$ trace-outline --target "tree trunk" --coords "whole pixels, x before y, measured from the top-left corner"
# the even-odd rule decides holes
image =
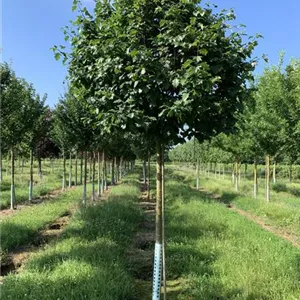
[[[156,203],[156,215],[155,224],[156,228],[155,239],[155,248],[154,261],[153,284],[153,299],[160,299],[161,277],[162,255],[162,203],[163,197],[162,193],[163,191],[162,168],[163,162],[162,151],[162,147],[161,143],[157,141],[156,144]]]
[[[29,188],[29,201],[32,201],[33,199],[33,152],[34,151],[30,150],[30,171],[29,169],[30,173]]]
[[[257,198],[258,190],[258,184],[257,169],[257,162],[255,158],[254,163],[254,168],[253,172],[254,176],[254,184],[253,189],[254,187],[253,192],[254,198]]]
[[[66,177],[65,179],[66,171],[66,162],[65,151],[63,150],[63,170],[62,185],[62,191],[66,190],[65,189],[65,187]]]
[[[146,160],[143,160],[143,181],[145,187],[146,185]]]
[[[105,179],[106,181],[105,172],[106,172],[105,169],[106,165],[105,167],[105,151],[103,151],[102,156],[102,172],[101,187],[101,192],[104,193],[105,185]]]
[[[225,166],[223,162],[222,167],[223,171],[222,169],[223,181],[225,178]]]
[[[269,202],[270,200],[270,155],[266,155],[266,175],[265,173],[266,179],[266,201]]]
[[[162,155],[161,153],[162,161],[162,166],[161,170],[162,178],[162,264],[163,282],[164,300],[166,300],[167,293],[167,289],[166,270],[166,254],[165,256],[166,248],[165,228],[165,178],[164,159],[164,149],[162,146]],[[199,171],[199,166],[198,169]]]
[[[38,164],[38,175],[41,183],[42,180],[42,165],[41,158],[39,152],[38,153],[38,158],[37,156]]]
[[[235,191],[238,192],[239,188],[239,163],[236,159],[235,166]]]
[[[113,157],[112,161],[111,170],[111,185],[114,185],[115,183],[115,160]]]
[[[119,166],[120,166],[119,173],[119,180],[122,180],[123,174],[123,157],[122,156],[120,157]]]
[[[74,181],[75,185],[76,187],[78,182],[78,179],[77,181],[78,173],[78,154],[76,150],[75,159],[75,183]]]
[[[273,179],[273,182],[275,185],[276,181],[276,168],[277,164],[276,166],[276,160],[274,160],[273,167],[273,175],[272,173],[273,177],[272,175]]]
[[[95,152],[92,152],[92,201],[95,201],[95,170],[96,156]]]
[[[80,163],[80,185],[82,185],[83,181],[83,152],[81,152]]]
[[[86,205],[86,201],[87,187],[87,151],[85,151],[84,154],[84,168],[83,185],[83,205]]]
[[[150,173],[151,169],[150,159],[150,155],[148,152],[148,178],[147,193],[147,197],[149,202],[150,200],[150,191],[151,175],[151,171]]]
[[[292,182],[292,164],[290,164],[289,167],[289,182]]]
[[[118,183],[119,181],[119,160],[116,156],[115,158],[115,182]]]
[[[1,146],[0,149],[0,184],[3,180],[3,175],[2,160],[2,155]]]
[[[14,163],[15,157],[14,148],[11,148],[11,209],[13,210],[15,207],[15,185],[14,181],[15,169],[15,161]]]
[[[92,154],[90,151],[89,156],[89,181],[93,180],[92,179]]]
[[[98,171],[97,176],[98,182],[97,197],[99,198],[101,194],[101,164],[100,166],[101,162],[101,156],[100,158],[101,154],[99,150],[97,154],[98,155],[98,159],[97,170]]]
[[[244,178],[248,177],[247,176],[247,163],[245,163],[244,170]]]
[[[196,164],[196,189],[199,190],[199,159],[197,159]]]
[[[105,174],[104,186],[105,190],[108,190],[107,175],[107,163],[108,163],[106,158],[105,157],[104,168],[104,173],[105,171],[104,176]]]
[[[73,187],[72,186],[72,154],[70,150],[69,163],[69,188]]]
[[[232,169],[232,183],[234,186],[235,182],[235,164],[234,162]]]

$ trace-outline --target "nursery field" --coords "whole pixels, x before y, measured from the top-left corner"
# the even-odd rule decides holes
[[[300,299],[299,273],[300,269],[300,252],[298,243],[300,235],[299,224],[299,207],[300,199],[285,192],[278,192],[273,202],[265,203],[261,200],[248,198],[246,189],[241,187],[245,194],[238,194],[232,190],[230,178],[220,178],[200,177],[200,191],[195,190],[195,170],[175,165],[167,165],[165,171],[166,212],[165,210],[167,299]],[[8,216],[1,221],[2,245],[2,255],[7,256],[34,243],[35,250],[16,269],[2,277],[1,296],[6,299],[152,299],[152,282],[154,241],[155,189],[151,187],[151,199],[147,200],[141,167],[137,166],[130,174],[123,178],[121,183],[110,188],[107,194],[94,201],[88,200],[86,207],[80,205],[81,191],[78,187],[60,194],[55,201],[41,204],[21,210],[12,216]],[[260,225],[237,212],[229,204],[255,215],[274,227],[279,227],[295,237],[295,244],[265,229]],[[61,216],[68,216],[68,220],[55,239],[41,243],[37,242],[41,232]],[[151,183],[155,180],[154,171],[151,177]],[[88,196],[91,192],[91,185],[88,185]]]

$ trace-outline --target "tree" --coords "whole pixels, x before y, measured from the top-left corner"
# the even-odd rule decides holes
[[[255,38],[244,44],[241,33],[235,32],[229,33],[227,22],[235,18],[232,13],[214,13],[210,7],[201,7],[197,1],[160,1],[128,0],[114,2],[113,7],[109,1],[97,2],[93,17],[85,8],[74,23],[79,30],[74,30],[75,35],[71,39],[72,46],[69,63],[70,80],[72,85],[85,90],[90,110],[97,116],[98,124],[104,131],[116,126],[121,127],[135,133],[141,133],[156,144],[157,167],[156,224],[156,238],[155,253],[159,265],[162,241],[162,179],[163,151],[166,144],[194,136],[202,140],[223,131],[230,130],[235,122],[234,114],[242,105],[241,98],[246,88],[246,80],[251,77],[252,65],[250,58],[252,51],[257,43]],[[64,51],[54,47],[56,58],[68,56]],[[160,282],[155,274],[154,279],[155,294],[159,293]],[[66,40],[71,37],[66,33]]]

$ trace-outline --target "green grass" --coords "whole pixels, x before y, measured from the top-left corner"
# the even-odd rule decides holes
[[[277,192],[273,191],[271,193],[271,200],[268,204],[261,195],[258,199],[254,199],[251,194],[252,190],[252,182],[247,180],[242,179],[240,187],[240,192],[235,192],[232,182],[227,178],[223,179],[211,177],[205,177],[200,174],[200,186],[207,191],[217,194],[221,196],[221,201],[225,203],[232,203],[239,208],[250,212],[262,218],[266,224],[282,228],[285,231],[294,235],[300,243],[300,198],[286,192],[285,190]],[[190,169],[179,169],[176,167],[171,167],[174,171],[186,184],[195,187],[195,172]]]
[[[42,251],[33,256],[24,267],[23,271],[19,274],[9,275],[5,278],[1,293],[3,299],[50,299],[105,299],[109,300],[126,299],[133,299],[134,289],[134,282],[126,267],[124,253],[132,239],[133,234],[142,215],[135,203],[139,194],[139,184],[136,178],[138,174],[132,174],[123,180],[123,184],[113,187],[109,195],[109,199],[81,209],[72,217],[71,221],[57,242],[49,245]]]
[[[169,290],[169,299],[267,299],[300,299],[300,251],[292,246],[287,242],[262,229],[257,225],[204,195],[193,189],[186,184],[182,184],[184,177],[179,176],[178,171],[174,172],[170,168],[167,172],[166,196],[167,264],[167,276],[171,284],[180,285],[174,290]]]
[[[68,190],[59,196],[55,200],[44,202],[38,205],[30,206],[9,217],[3,217],[0,225],[1,231],[1,249],[5,252],[9,251],[15,248],[33,241],[36,238],[38,231],[45,227],[45,225],[66,213],[72,207],[80,202],[82,198],[82,187],[77,187],[76,189]]]

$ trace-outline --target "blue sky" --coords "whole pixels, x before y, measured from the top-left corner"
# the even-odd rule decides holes
[[[19,77],[23,77],[28,81],[33,83],[38,93],[48,93],[47,104],[53,107],[64,90],[63,82],[66,75],[66,68],[59,62],[55,61],[53,53],[50,49],[53,45],[58,45],[64,43],[63,34],[60,29],[76,16],[71,12],[72,0],[2,0],[1,47],[3,51],[1,60],[10,62]],[[237,22],[247,25],[246,31],[250,36],[260,32],[264,37],[259,43],[254,55],[259,57],[263,54],[267,54],[271,64],[277,64],[279,52],[284,49],[287,63],[291,57],[300,57],[300,20],[299,16],[300,6],[300,0],[288,0],[284,1],[278,0],[214,0],[202,2],[216,3],[220,8],[234,8],[237,18]],[[261,73],[265,65],[261,61],[256,72]],[[92,0],[83,0],[88,7],[92,7]]]

